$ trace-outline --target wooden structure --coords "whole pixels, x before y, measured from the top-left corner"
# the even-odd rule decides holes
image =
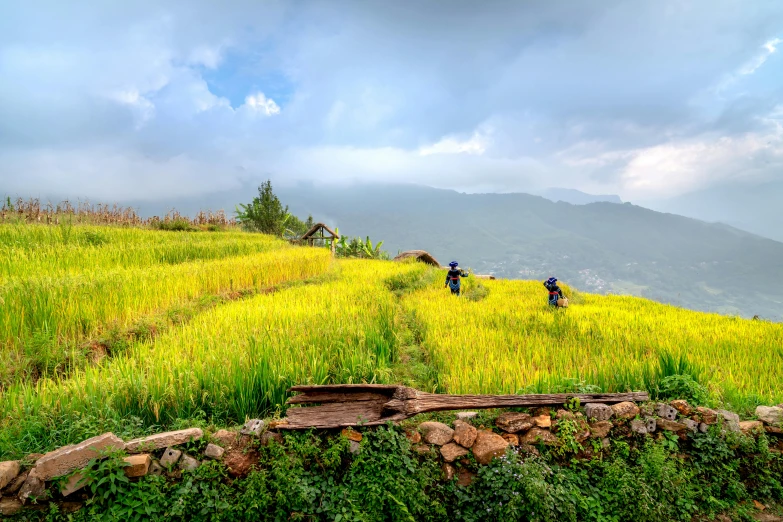
[[[440,264],[432,255],[427,252],[423,250],[409,250],[411,251],[406,251],[399,254],[392,260],[396,261],[400,261],[411,258],[415,258],[420,261],[429,264],[438,268],[441,268]]]
[[[328,245],[334,256],[336,243],[339,239],[339,235],[334,232],[326,225],[322,223],[316,223],[304,234],[299,238],[289,240],[291,243],[303,245],[315,246],[317,241],[320,247],[322,245]]]
[[[289,391],[300,392],[286,402],[291,405],[309,405],[302,407],[292,407],[287,410],[287,417],[275,425],[280,429],[334,428],[381,425],[389,421],[398,422],[421,413],[437,411],[451,410],[546,406],[561,405],[573,398],[578,398],[581,403],[615,403],[627,401],[648,401],[650,396],[645,392],[594,394],[543,394],[521,395],[454,395],[425,393],[409,387],[396,385],[356,384],[348,385],[293,386]]]

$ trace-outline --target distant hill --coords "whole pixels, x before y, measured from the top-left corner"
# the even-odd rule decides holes
[[[651,210],[635,205],[602,202],[576,205],[527,194],[466,194],[414,185],[366,185],[343,188],[309,185],[294,187],[276,187],[276,191],[294,213],[304,218],[308,213],[347,234],[385,240],[383,247],[393,255],[402,250],[425,249],[443,262],[456,258],[464,266],[505,278],[542,279],[552,275],[588,292],[633,294],[698,310],[782,320],[783,316],[783,244],[730,227]],[[143,214],[164,213],[173,207],[191,215],[204,208],[233,210],[236,203],[249,201],[255,193],[255,186],[235,191],[208,195],[197,199],[135,204]]]
[[[577,205],[583,205],[593,203],[604,202],[622,204],[623,202],[619,196],[615,195],[593,195],[575,189],[559,188],[548,188],[540,193],[540,195],[551,201],[556,202],[560,201]]]
[[[783,200],[783,180],[756,184],[743,183],[718,186],[693,192],[667,200],[639,202],[643,206],[662,211],[675,213],[707,221],[727,223],[737,228],[767,237],[779,241],[783,241],[783,212],[779,209]]]
[[[316,219],[324,219],[344,233],[385,240],[384,248],[394,255],[400,250],[426,249],[442,261],[454,259],[481,272],[491,272],[501,277],[542,279],[552,274],[588,291],[637,295],[694,309],[747,316],[757,315],[780,320],[783,314],[783,244],[719,224],[712,224],[676,215],[657,212],[630,204],[598,203],[574,205],[525,194],[463,194],[452,191],[405,185],[374,186],[368,185],[342,189],[306,188],[280,191],[283,198],[301,216],[311,211]]]

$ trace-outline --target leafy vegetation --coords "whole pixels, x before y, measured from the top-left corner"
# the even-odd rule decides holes
[[[716,429],[705,434],[693,434],[671,446],[664,442],[620,442],[606,454],[585,460],[562,459],[547,449],[538,457],[512,451],[483,467],[469,461],[455,464],[460,472],[474,475],[468,488],[456,480],[444,481],[436,453],[416,454],[401,428],[385,427],[364,433],[358,454],[351,454],[346,437],[309,433],[286,433],[284,443],[259,448],[259,466],[244,479],[230,480],[219,462],[206,462],[194,472],[185,472],[179,481],[150,475],[137,482],[125,479],[120,456],[88,465],[90,501],[76,513],[60,513],[56,508],[17,516],[17,520],[84,521],[189,520],[195,521],[264,520],[275,521],[302,520],[356,522],[521,520],[615,522],[626,521],[693,520],[694,515],[710,518],[727,512],[744,521],[751,509],[749,499],[783,500],[783,460],[767,450],[764,436],[755,441],[738,435],[727,439]],[[680,457],[682,451],[691,457],[689,462]]]

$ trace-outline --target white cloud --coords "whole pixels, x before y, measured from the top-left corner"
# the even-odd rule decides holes
[[[281,112],[280,108],[275,101],[270,98],[268,98],[261,92],[257,92],[257,93],[249,95],[245,98],[245,106],[254,111],[270,116],[279,114]]]
[[[765,44],[761,45],[763,50],[756,56],[741,67],[738,71],[738,75],[748,75],[752,74],[762,66],[768,59],[771,55],[775,53],[777,49],[777,45],[781,43],[781,39],[777,38],[769,39]]]
[[[419,148],[419,155],[426,156],[437,154],[460,154],[483,155],[492,141],[485,132],[477,131],[469,138],[462,140],[454,136],[448,136],[433,144]]]
[[[155,111],[155,107],[153,103],[134,89],[119,91],[109,94],[108,98],[113,100],[121,104],[129,106],[133,108],[136,114],[136,130],[141,129],[148,121],[154,117]]]

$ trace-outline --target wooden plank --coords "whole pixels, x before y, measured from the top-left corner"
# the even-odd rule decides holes
[[[581,403],[615,403],[627,401],[639,402],[650,400],[646,392],[591,394],[542,394],[520,395],[453,395],[425,393],[409,387],[393,385],[361,384],[346,385],[325,385],[293,386],[290,391],[303,392],[289,399],[287,404],[321,404],[317,406],[290,408],[287,413],[286,424],[279,427],[287,429],[332,428],[354,426],[370,426],[399,421],[424,412],[451,410],[546,406],[561,405],[574,398],[578,398]]]
[[[359,391],[381,392],[388,391],[389,396],[402,386],[396,385],[364,384],[341,384],[339,385],[300,385],[294,386],[288,389],[289,392],[342,392],[347,393]]]
[[[287,400],[287,404],[322,403],[328,403],[360,401],[389,401],[389,395],[362,391],[358,391],[354,393],[318,392],[305,393],[293,396]]]

